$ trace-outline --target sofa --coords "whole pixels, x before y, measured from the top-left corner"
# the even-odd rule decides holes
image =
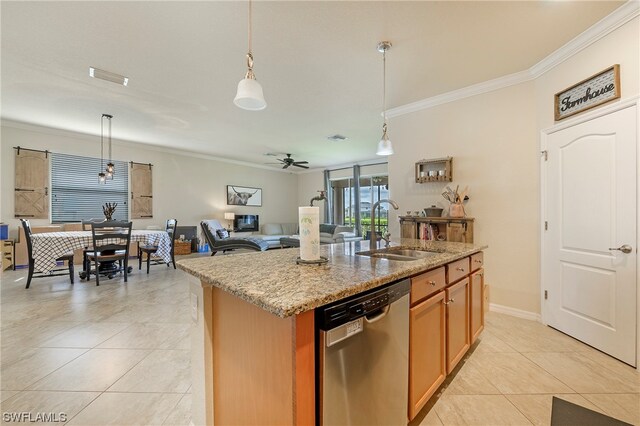
[[[260,239],[267,242],[269,248],[280,247],[280,238],[285,237],[289,237],[298,233],[298,223],[269,223],[261,225],[259,234],[251,234],[252,238]],[[330,244],[362,240],[362,237],[357,237],[353,227],[329,224],[320,224],[320,244]]]
[[[341,243],[353,241],[358,241],[364,238],[357,236],[353,227],[333,224],[320,224],[320,240],[321,244],[328,244]]]
[[[260,233],[250,235],[253,238],[262,240],[267,243],[269,248],[273,248],[280,247],[280,238],[290,236],[298,233],[298,223],[268,223],[260,226]]]

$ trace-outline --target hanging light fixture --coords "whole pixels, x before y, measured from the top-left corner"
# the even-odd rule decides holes
[[[115,172],[115,166],[112,159],[112,137],[111,124],[111,120],[114,116],[107,114],[103,114],[102,117],[103,121],[106,118],[108,121],[108,160],[105,171],[106,177],[107,178],[112,180]]]
[[[99,183],[103,183],[102,184],[106,183],[106,175],[103,170],[104,170],[104,117],[104,113],[101,118],[101,154],[100,171],[98,175],[99,179]]]
[[[238,84],[236,97],[234,99],[235,105],[242,109],[255,111],[265,109],[267,105],[263,93],[262,87],[257,81],[254,74],[253,69],[252,42],[252,2],[249,0],[248,27],[248,42],[247,65],[248,69],[244,78]]]
[[[387,134],[386,100],[386,53],[392,46],[391,42],[387,41],[383,41],[377,44],[377,50],[383,54],[383,124],[382,131],[383,129],[382,137],[378,144],[376,154],[386,156],[394,154],[392,144]]]

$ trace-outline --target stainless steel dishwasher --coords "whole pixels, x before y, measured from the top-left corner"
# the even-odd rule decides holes
[[[410,280],[403,280],[380,289],[376,289],[349,299],[325,306],[316,310],[316,320],[318,331],[318,423],[327,426],[350,425],[407,425],[409,322],[409,302]]]

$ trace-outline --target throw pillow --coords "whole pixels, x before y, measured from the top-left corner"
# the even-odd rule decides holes
[[[225,239],[229,238],[229,234],[227,230],[225,229],[217,229],[216,232],[219,238],[224,239]]]

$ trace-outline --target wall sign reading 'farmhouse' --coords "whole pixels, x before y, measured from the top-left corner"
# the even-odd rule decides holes
[[[620,88],[619,65],[617,64],[574,85],[555,95],[555,104],[554,112],[556,121],[560,120],[610,101],[620,98]]]
[[[239,186],[227,185],[227,204],[230,205],[253,206],[262,206],[262,190],[258,188],[255,188]]]

